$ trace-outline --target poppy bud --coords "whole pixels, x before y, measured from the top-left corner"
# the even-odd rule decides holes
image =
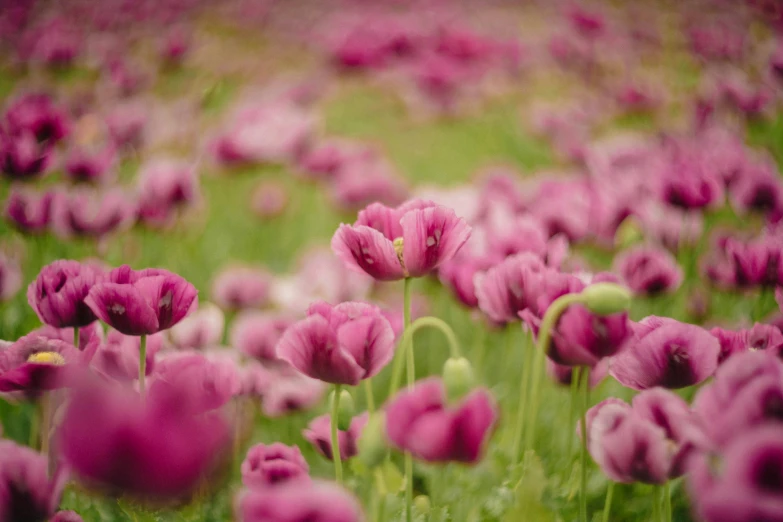
[[[414,504],[417,512],[422,514],[426,516],[429,514],[431,507],[431,503],[429,497],[426,495],[419,495],[414,498]]]
[[[370,416],[364,429],[357,443],[359,452],[358,457],[362,462],[370,468],[372,468],[383,462],[388,450],[388,446],[385,434],[385,415],[381,412],[377,412]]]
[[[355,412],[355,407],[353,399],[350,393],[346,390],[341,390],[339,400],[337,419],[338,429],[341,431],[347,431],[349,428]],[[334,400],[334,392],[332,392],[329,398],[330,410]]]
[[[445,385],[447,400],[450,402],[457,402],[465,395],[472,390],[475,384],[474,372],[472,366],[468,360],[463,357],[451,357],[445,363],[443,369],[443,381]]]
[[[631,295],[629,291],[622,286],[613,283],[601,282],[588,286],[580,293],[584,304],[592,313],[603,316],[610,315],[626,311],[630,308],[631,300]]]

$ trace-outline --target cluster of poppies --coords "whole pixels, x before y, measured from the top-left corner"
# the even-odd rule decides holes
[[[772,311],[783,307],[783,185],[774,156],[745,142],[779,108],[783,74],[781,10],[741,1],[732,17],[708,0],[681,6],[680,44],[700,78],[694,93],[641,73],[638,66],[670,51],[665,17],[655,7],[582,4],[511,6],[497,0],[482,15],[427,0],[337,10],[329,3],[311,28],[290,30],[314,5],[233,0],[220,9],[237,25],[258,23],[311,46],[324,63],[318,74],[248,89],[217,127],[204,115],[223,87],[220,78],[184,104],[150,101],[151,93],[199,58],[198,14],[217,7],[195,0],[72,2],[44,9],[31,1],[0,8],[1,51],[20,75],[55,77],[74,67],[97,71],[94,93],[80,94],[19,89],[0,114],[0,172],[8,182],[3,217],[38,252],[51,231],[61,244],[86,236],[100,248],[137,224],[166,235],[174,226],[195,227],[212,194],[201,187],[202,152],[227,176],[272,165],[289,174],[293,183],[316,182],[339,212],[358,212],[355,222],[339,224],[328,247],[304,251],[297,266],[282,275],[260,264],[226,264],[213,274],[208,303],[190,281],[164,268],[111,267],[99,259],[57,259],[43,251],[43,268],[4,248],[0,252],[0,302],[10,301],[28,281],[27,304],[42,326],[0,343],[0,399],[11,404],[0,443],[0,522],[79,522],[93,503],[122,504],[128,511],[171,510],[231,498],[234,517],[241,522],[353,522],[426,517],[437,509],[456,518],[513,518],[513,501],[535,510],[542,495],[523,490],[579,439],[578,492],[556,516],[591,521],[590,457],[608,481],[602,519],[612,520],[615,484],[643,484],[654,489],[641,502],[657,522],[686,514],[707,522],[783,521],[783,317]],[[551,145],[564,168],[525,176],[508,166],[488,166],[463,185],[427,186],[403,181],[381,149],[362,140],[321,133],[318,112],[328,86],[341,84],[346,74],[397,87],[414,115],[460,118],[479,105],[550,77],[582,87],[554,104],[523,106],[519,123]],[[496,493],[511,484],[516,500],[496,498],[468,514],[454,508],[465,491],[441,493],[435,468],[450,464],[499,468]],[[249,198],[254,212],[265,219],[285,216],[289,185],[264,179]],[[430,315],[417,278],[461,308],[469,328],[486,335],[465,339],[466,326]],[[421,366],[421,329],[442,335],[450,352],[444,364]],[[520,13],[553,22],[543,38],[521,38],[512,23]],[[660,133],[603,132],[620,117],[649,118]],[[745,323],[727,326],[710,313],[726,297],[742,308]],[[544,377],[570,391],[571,414],[564,421],[541,410],[565,398]],[[10,427],[34,408],[28,447]],[[150,64],[128,56],[152,40],[158,50]],[[730,213],[743,229],[710,231],[710,225]],[[689,305],[684,314],[668,306],[679,296]],[[229,64],[210,64],[216,74],[234,74]],[[590,255],[611,258],[600,271]],[[180,147],[192,156],[157,155]],[[553,433],[569,434],[564,451]],[[22,268],[41,271],[26,282]],[[216,130],[202,140],[202,122]],[[127,164],[139,171],[128,185]],[[471,473],[451,465],[446,473]]]

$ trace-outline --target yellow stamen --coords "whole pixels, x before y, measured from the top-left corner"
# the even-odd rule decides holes
[[[65,365],[66,361],[62,355],[56,352],[40,352],[29,355],[27,362],[33,363],[46,364],[50,364],[60,366]]]
[[[402,267],[406,275],[408,270],[406,269],[403,257],[403,237],[399,237],[393,240],[393,245],[399,262]]]

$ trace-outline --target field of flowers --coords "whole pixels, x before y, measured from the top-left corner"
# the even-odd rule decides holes
[[[783,6],[776,0],[705,0],[640,2],[512,0],[225,0],[0,0],[0,522],[225,522],[480,522],[783,522],[783,183],[778,166],[783,157]]]

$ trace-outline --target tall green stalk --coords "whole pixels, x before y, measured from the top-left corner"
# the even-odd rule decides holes
[[[610,481],[607,490],[604,507],[602,518],[602,522],[609,522],[609,515],[611,511],[611,507],[614,489],[615,483],[614,481]]]
[[[522,376],[520,386],[520,394],[518,402],[518,409],[516,419],[516,423],[512,445],[511,456],[513,463],[518,461],[522,436],[525,426],[525,411],[528,405],[528,398],[530,382],[534,357],[534,344],[529,336],[525,332],[525,341],[522,346],[523,354],[523,361]]]
[[[406,350],[407,364],[407,388],[412,390],[415,379],[415,370],[414,345],[413,336],[408,331],[411,324],[411,278],[404,279],[403,306],[403,323],[404,327],[403,334],[403,338],[407,338],[407,343],[402,345]],[[404,455],[404,460],[406,481],[405,504],[406,522],[412,522],[413,486],[413,461],[411,453],[406,451]]]
[[[580,522],[587,522],[587,493],[586,489],[587,475],[587,439],[586,414],[589,404],[589,385],[590,367],[585,367],[580,370],[581,404],[581,416],[580,420],[581,440],[582,441],[580,455]]]
[[[338,484],[342,484],[343,477],[341,455],[339,443],[338,428],[339,402],[340,403],[342,385],[338,384],[335,387],[332,405],[331,417],[330,421],[331,435],[332,455],[335,471],[335,477]]]

